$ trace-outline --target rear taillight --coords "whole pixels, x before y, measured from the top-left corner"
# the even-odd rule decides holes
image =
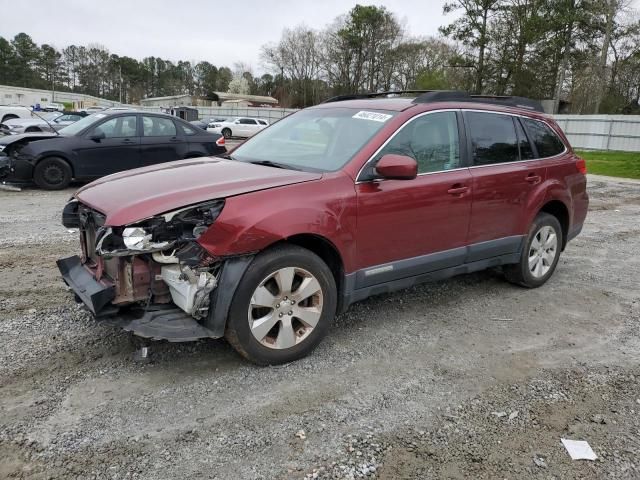
[[[225,144],[225,139],[224,137],[220,137],[215,143],[219,146],[224,146]]]
[[[576,163],[577,170],[581,173],[586,175],[587,173],[587,169],[585,160],[581,158],[577,158]]]

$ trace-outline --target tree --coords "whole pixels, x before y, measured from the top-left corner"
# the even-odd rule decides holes
[[[239,94],[248,95],[250,90],[248,80],[242,76],[235,76],[231,81],[228,86],[228,93],[232,93]]]
[[[477,63],[475,67],[476,72],[474,89],[476,93],[482,93],[485,79],[485,54],[489,39],[489,23],[498,10],[501,0],[455,0],[443,6],[443,13],[448,14],[462,9],[462,14],[449,25],[441,27],[440,31],[445,35],[462,42],[463,45],[471,47],[475,52],[477,49]]]

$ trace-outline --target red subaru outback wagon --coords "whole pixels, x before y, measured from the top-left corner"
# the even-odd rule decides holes
[[[245,357],[261,365],[288,362],[308,354],[322,339],[335,315],[353,303],[373,295],[500,265],[509,281],[525,287],[540,287],[551,277],[566,243],[580,233],[588,208],[585,162],[574,154],[563,132],[535,101],[517,97],[472,96],[459,91],[412,92],[412,96],[369,94],[338,97],[288,116],[264,130],[222,158],[189,159],[110,175],[81,188],[63,210],[63,225],[80,229],[82,254],[57,261],[64,280],[97,318],[106,318],[141,337],[174,341],[224,337]]]

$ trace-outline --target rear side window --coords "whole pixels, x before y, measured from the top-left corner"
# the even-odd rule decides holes
[[[563,143],[548,125],[540,121],[529,119],[523,119],[523,123],[537,150],[539,158],[544,158],[554,156],[561,153],[566,149]]]
[[[474,112],[465,112],[465,120],[471,137],[473,160],[473,165],[486,165],[518,161],[519,157],[518,140],[513,119],[510,115]]]
[[[143,122],[143,135],[146,137],[152,137],[175,136],[177,132],[174,122],[170,119],[158,117],[149,117],[145,116],[142,118]]]
[[[240,124],[251,125],[256,125],[256,121],[252,119],[240,119]]]

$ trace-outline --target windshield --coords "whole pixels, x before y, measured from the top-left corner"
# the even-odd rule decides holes
[[[314,171],[334,171],[343,167],[397,112],[377,110],[364,111],[356,109],[335,107],[303,110],[282,119],[243,144],[231,153],[234,159],[249,162],[272,162],[298,169]]]
[[[95,113],[90,115],[89,115],[74,123],[59,130],[60,135],[72,136],[75,135],[86,128],[95,123],[101,120],[107,116],[103,113]]]
[[[60,112],[48,112],[50,113],[40,114],[40,117],[46,120],[47,121],[51,121],[57,118],[58,117],[64,115]]]

